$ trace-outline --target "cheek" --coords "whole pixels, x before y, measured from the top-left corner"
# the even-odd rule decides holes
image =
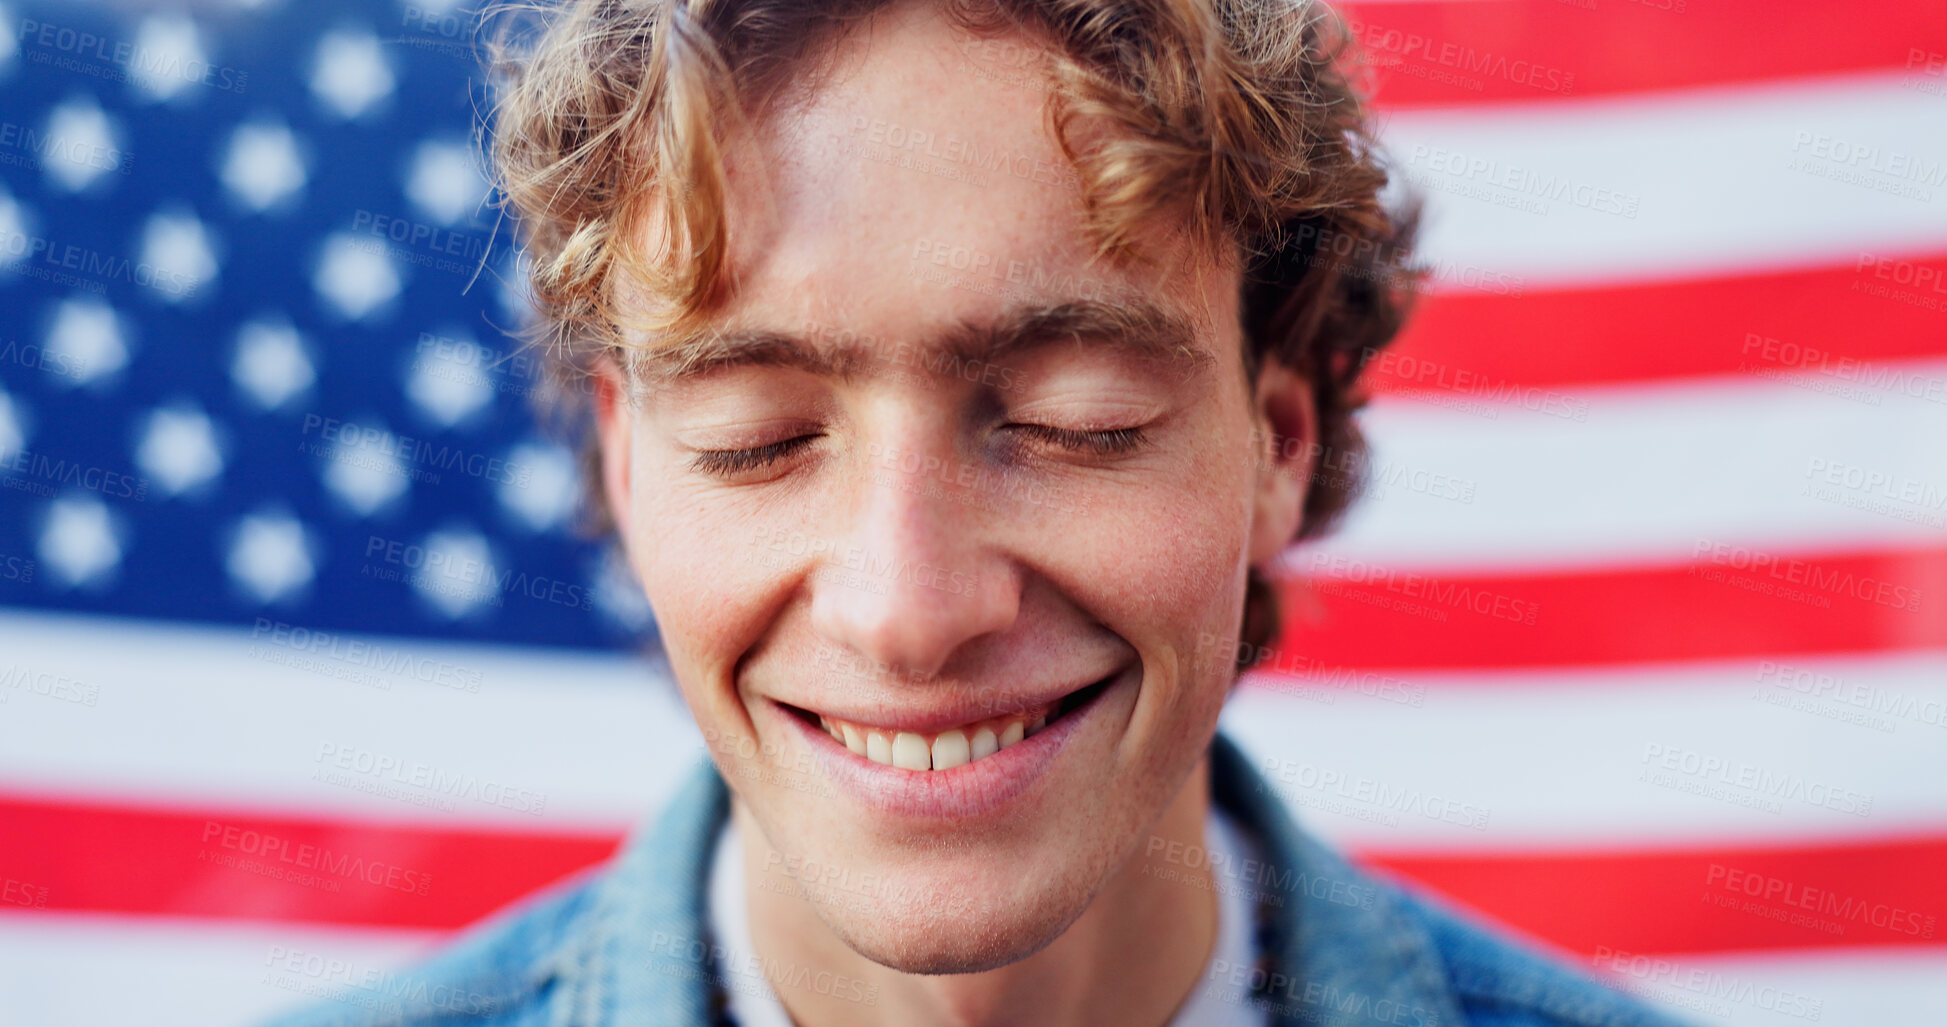
[[[1211,616],[1219,616],[1233,604],[1233,592],[1242,587],[1241,566],[1246,536],[1244,525],[1234,510],[1189,510],[1173,503],[1142,527],[1133,527],[1119,538],[1118,561],[1124,564],[1120,585],[1141,597],[1141,623],[1173,637],[1200,629]]]
[[[1144,654],[1144,661],[1177,680],[1207,677],[1199,663],[1202,653],[1235,628],[1241,613],[1247,566],[1250,507],[1245,495],[1245,479],[1235,469],[1203,460],[1168,484],[1149,482],[1127,491],[1099,513],[1057,534],[1062,550],[1080,558],[1075,582],[1087,608]]]
[[[773,599],[765,584],[778,576],[771,566],[783,563],[788,543],[766,519],[719,498],[684,490],[662,468],[638,466],[635,480],[649,485],[639,489],[629,521],[631,561],[651,607],[659,635],[681,681],[711,682],[724,673],[759,630]]]

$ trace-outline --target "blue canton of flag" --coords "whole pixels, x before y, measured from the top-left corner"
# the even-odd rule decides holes
[[[326,5],[236,0],[180,11],[37,3],[0,10],[0,424],[0,603],[148,617],[204,620],[318,634],[357,631],[598,647],[634,644],[649,630],[647,608],[619,565],[574,531],[579,489],[573,453],[535,428],[526,406],[542,381],[538,363],[506,334],[522,317],[510,227],[498,217],[475,136],[476,114],[488,106],[471,17],[455,3],[364,0]]]

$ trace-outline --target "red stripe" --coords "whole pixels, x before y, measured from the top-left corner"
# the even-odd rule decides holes
[[[452,929],[611,854],[618,840],[612,835],[522,834],[284,816],[174,811],[0,797],[0,873],[13,882],[3,904],[22,905],[21,894],[44,894],[39,903],[50,909]]]
[[[31,916],[25,905],[54,910],[441,929],[457,928],[611,854],[619,838],[612,835],[501,833],[297,817],[154,810],[101,803],[0,796],[0,831],[7,863],[1,911]],[[1654,951],[1915,943],[1928,939],[1907,931],[1906,910],[1932,917],[1947,907],[1947,837],[1916,841],[1672,851],[1639,854],[1447,856],[1368,854],[1368,859],[1573,951],[1592,952],[1597,946]],[[1708,901],[1720,895],[1741,903],[1749,899],[1839,922],[1838,933]],[[1903,911],[1895,926],[1875,925],[1875,903]],[[1820,915],[1826,888],[1836,902],[1867,903],[1864,915],[1847,905]],[[256,860],[252,867],[229,865],[231,859]]]
[[[1708,375],[1744,374],[1756,381],[1792,374],[1828,392],[1854,388],[1865,394],[1914,395],[1947,402],[1947,387],[1937,373],[1916,380],[1888,362],[1947,356],[1947,253],[1913,259],[1860,256],[1841,266],[1801,271],[1499,295],[1462,291],[1426,296],[1397,345],[1371,363],[1368,374],[1377,392],[1409,392],[1529,406],[1549,398],[1509,393],[1509,387],[1549,387]],[[1511,292],[1516,283],[1497,278],[1490,287]]]
[[[1939,944],[1947,926],[1937,921],[1947,910],[1947,835],[1891,841],[1616,854],[1374,855],[1367,859],[1575,953],[1705,951]]]
[[[1872,70],[1905,70],[1924,87],[1942,89],[1947,77],[1935,59],[1947,50],[1947,21],[1929,4],[1880,0],[1839,10],[1812,3],[1722,3],[1715,0],[1600,0],[1585,7],[1572,0],[1502,0],[1361,4],[1344,4],[1374,71],[1380,104],[1391,107],[1466,104],[1484,101],[1531,100],[1703,86]]]
[[[1261,667],[1267,673],[1320,679],[1339,667],[1434,668],[1609,664],[1791,654],[1911,650],[1947,647],[1947,547],[1865,553],[1774,555],[1747,549],[1711,549],[1692,565],[1536,574],[1423,575],[1318,555],[1296,557],[1295,576],[1282,584],[1285,634]]]

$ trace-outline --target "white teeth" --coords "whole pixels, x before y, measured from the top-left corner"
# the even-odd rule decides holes
[[[931,747],[931,764],[933,770],[944,770],[970,762],[972,757],[969,743],[966,736],[962,731],[956,729],[944,732],[937,736]]]
[[[900,732],[894,738],[892,744],[892,765],[901,769],[912,770],[930,770],[930,749],[919,735],[908,732]]]
[[[911,771],[948,770],[985,758],[1021,742],[1047,725],[1047,710],[1029,719],[995,719],[930,735],[913,732],[885,732],[820,715],[819,722],[828,732],[851,752],[879,764]]]

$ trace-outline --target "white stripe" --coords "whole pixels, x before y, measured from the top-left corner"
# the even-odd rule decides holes
[[[1324,541],[1319,551],[1387,564],[1451,568],[1587,567],[1687,561],[1706,543],[1734,543],[1784,555],[1806,550],[1941,543],[1947,534],[1947,406],[1900,390],[1813,377],[1812,386],[1853,388],[1855,393],[1832,394],[1751,375],[1580,390],[1534,408],[1474,400],[1463,394],[1381,399],[1364,415],[1378,487],[1354,508],[1340,532]],[[1915,381],[1947,383],[1947,360],[1887,365]],[[1299,568],[1312,565],[1312,554],[1293,554]]]
[[[27,683],[3,689],[6,714],[0,718],[0,777],[9,789],[89,794],[168,805],[185,803],[448,824],[485,823],[502,830],[621,829],[639,820],[702,752],[697,731],[669,688],[643,660],[595,654],[365,637],[383,664],[345,638],[311,652],[278,632],[8,612],[0,616],[0,679]],[[397,664],[394,653],[405,653],[426,677],[479,681],[476,693],[381,670]],[[376,674],[390,690],[342,680],[335,673]],[[274,661],[301,656],[313,657],[322,673]],[[55,695],[86,696],[83,686],[95,689],[93,706]]]
[[[1397,112],[1386,115],[1380,136],[1398,171],[1430,199],[1423,253],[1442,266],[1473,267],[1515,276],[1533,287],[1554,284],[1664,279],[1725,271],[1855,261],[1861,252],[1891,255],[1941,248],[1947,241],[1947,144],[1940,97],[1905,87],[1901,73],[1873,73],[1618,97]],[[1516,207],[1531,187],[1571,190],[1565,198],[1535,200],[1543,214]],[[1856,162],[1836,159],[1840,147],[1874,147],[1875,157]],[[1878,166],[1864,184],[1834,178]],[[1905,185],[1924,199],[1881,191]]]
[[[336,995],[385,1001],[385,993],[371,994],[371,982],[382,982],[385,971],[411,963],[438,943],[443,935],[436,932],[334,928],[315,925],[214,922],[175,918],[42,913],[0,915],[0,996],[4,996],[8,1023],[62,1027],[111,1024],[252,1025],[280,1012],[321,1003]],[[348,1003],[346,1014],[363,1011]]]
[[[1804,1027],[1807,1023],[1934,1026],[1947,1006],[1947,947],[1847,948],[1813,950],[1676,956],[1660,960],[1608,954],[1604,965],[1622,968],[1607,977],[1612,984],[1648,999],[1692,1023],[1736,1027]]]
[[[1947,657],[1947,652],[1871,658],[1744,660],[1607,670],[1372,675],[1353,682],[1355,689],[1324,687],[1319,673],[1286,677],[1232,698],[1223,722],[1309,829],[1350,848],[1379,851],[1623,848],[1896,836],[1904,832],[1937,832],[1947,816]]]

